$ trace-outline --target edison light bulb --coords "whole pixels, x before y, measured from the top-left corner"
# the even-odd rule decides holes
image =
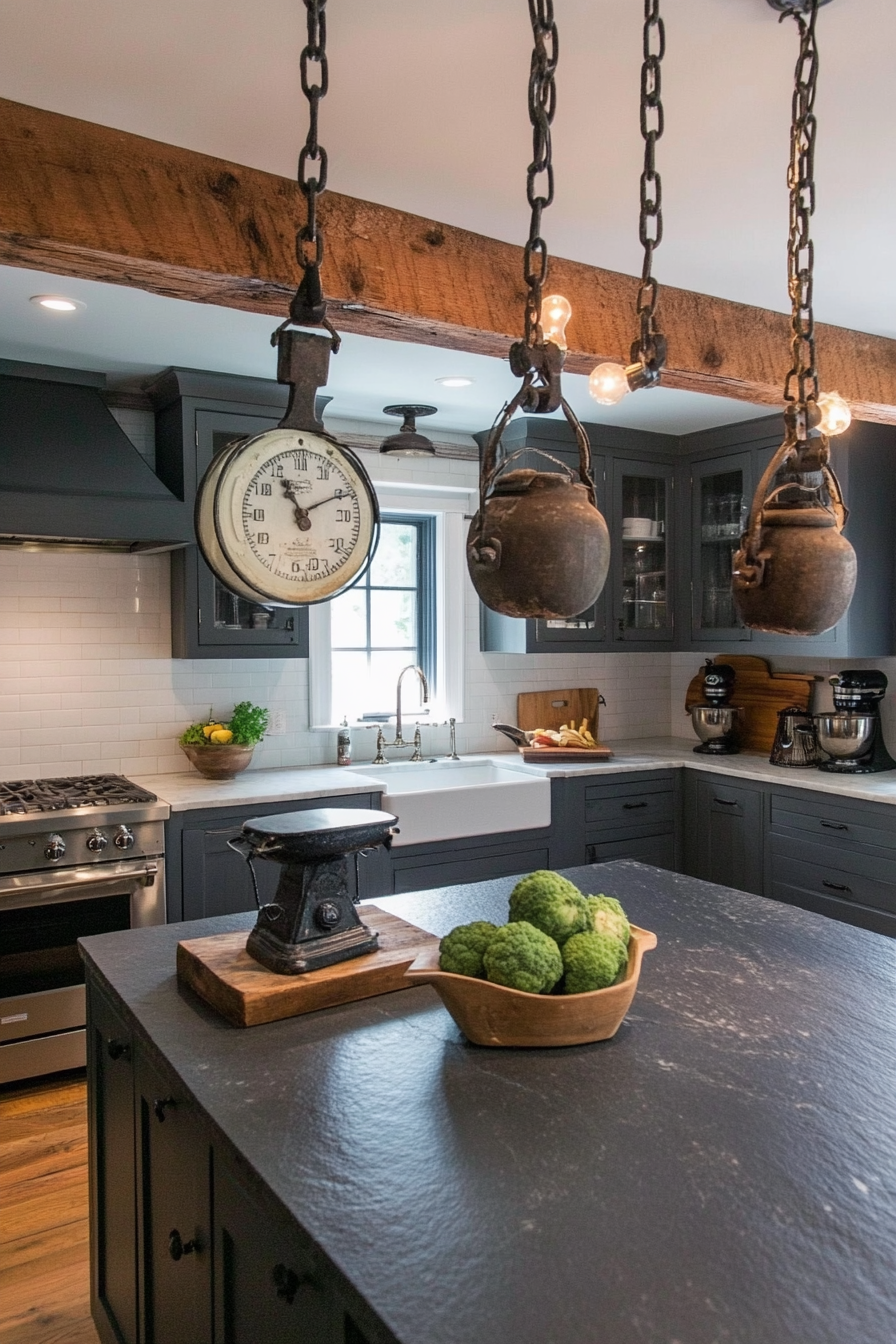
[[[589,392],[592,398],[601,405],[616,405],[630,390],[625,369],[621,364],[606,362],[595,367],[589,378]]]
[[[540,319],[544,340],[552,342],[565,352],[567,345],[565,332],[566,326],[572,315],[571,306],[564,296],[555,294],[547,297],[542,301]]]
[[[818,427],[825,436],[833,436],[843,433],[849,426],[851,422],[851,411],[849,405],[843,397],[837,392],[823,393],[816,402],[821,413],[821,419]]]

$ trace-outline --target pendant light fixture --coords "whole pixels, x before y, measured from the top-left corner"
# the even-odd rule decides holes
[[[436,414],[437,407],[429,405],[412,404],[389,405],[383,408],[383,414],[402,417],[402,423],[398,432],[387,437],[380,446],[379,453],[390,456],[434,457],[436,453],[434,444],[416,430],[416,418]]]
[[[483,603],[494,611],[514,617],[570,618],[593,606],[604,586],[609,562],[609,538],[606,524],[596,505],[588,437],[561,391],[561,374],[566,346],[565,328],[572,311],[564,296],[543,294],[548,275],[548,249],[541,232],[543,210],[553,202],[554,186],[550,130],[556,108],[555,74],[558,60],[558,34],[551,0],[527,0],[534,44],[530,67],[528,103],[533,135],[533,157],[527,171],[527,199],[531,210],[530,233],[524,250],[523,273],[527,289],[523,340],[513,343],[509,355],[511,371],[523,381],[520,389],[495,420],[481,457],[479,508],[471,524],[467,541],[468,568],[475,588]],[[561,408],[574,433],[579,453],[578,472],[551,458],[562,471],[506,470],[521,453],[506,454],[500,440],[512,416],[520,408],[531,414],[547,414]]]
[[[640,331],[631,348],[629,366],[607,361],[597,365],[589,377],[589,393],[600,405],[615,405],[631,391],[655,386],[659,383],[667,351],[665,337],[657,330],[655,313],[658,295],[658,284],[652,273],[653,253],[663,240],[662,180],[656,168],[656,143],[664,131],[664,113],[661,98],[661,63],[665,53],[665,29],[659,10],[659,0],[644,0],[643,51],[640,92],[640,128],[644,143],[644,165],[640,180],[640,208],[639,235],[644,254],[637,304]]]
[[[744,624],[757,630],[794,635],[815,635],[830,629],[844,616],[852,597],[856,580],[856,553],[841,533],[848,515],[838,481],[829,464],[829,436],[847,429],[851,417],[847,403],[837,393],[819,395],[813,304],[814,252],[809,223],[815,207],[814,159],[816,134],[815,102],[819,64],[816,30],[817,9],[824,0],[797,0],[785,6],[777,0],[768,0],[772,7],[796,21],[800,39],[793,98],[789,170],[790,219],[787,255],[791,318],[791,366],[785,382],[785,438],[759,481],[742,541],[733,561],[733,590],[735,605]]]

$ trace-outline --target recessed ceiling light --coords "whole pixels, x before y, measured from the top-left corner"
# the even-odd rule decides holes
[[[439,384],[447,388],[460,388],[472,385],[474,381],[472,378],[461,376],[438,377],[435,381]]]
[[[31,297],[30,302],[49,310],[57,312],[72,312],[85,307],[83,303],[63,296],[55,295],[36,295]]]

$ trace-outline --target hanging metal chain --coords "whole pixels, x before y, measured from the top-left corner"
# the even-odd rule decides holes
[[[665,53],[665,28],[659,10],[659,0],[645,0],[640,99],[640,126],[645,145],[644,166],[640,180],[640,206],[639,237],[644,253],[641,281],[638,292],[637,309],[640,322],[640,339],[637,345],[637,356],[646,366],[655,363],[659,354],[658,343],[661,339],[656,331],[655,314],[658,295],[658,284],[652,273],[653,253],[662,241],[663,229],[661,176],[656,169],[656,144],[664,130],[664,112],[661,97],[661,63]],[[665,356],[664,343],[660,363]],[[633,346],[632,358],[637,357]]]
[[[819,63],[815,34],[818,0],[810,0],[807,17],[795,9],[786,10],[781,17],[792,16],[799,27],[800,49],[795,71],[795,83],[792,106],[791,147],[788,181],[790,193],[790,212],[788,254],[788,286],[791,303],[791,347],[792,365],[785,382],[784,399],[802,408],[819,397],[813,304],[814,246],[810,235],[810,220],[815,208],[814,162],[816,130],[815,103]]]
[[[552,204],[554,196],[554,178],[551,148],[551,126],[556,110],[556,94],[555,73],[559,55],[557,26],[554,20],[553,0],[528,0],[534,43],[530,67],[528,95],[529,113],[533,131],[533,156],[527,171],[527,199],[531,209],[529,237],[524,250],[524,277],[528,290],[526,305],[524,344],[529,347],[543,342],[543,334],[540,321],[543,290],[548,271],[548,249],[541,232],[543,210]]]
[[[324,234],[318,219],[317,201],[327,188],[328,156],[318,137],[319,104],[328,92],[328,65],[326,51],[326,0],[304,0],[307,16],[307,41],[300,57],[301,89],[309,104],[309,121],[306,140],[298,159],[297,181],[307,203],[306,223],[297,231],[295,249],[297,261],[304,275],[291,302],[289,318],[272,337],[272,344],[276,343],[280,331],[289,324],[323,326],[331,333],[333,353],[339,349],[340,338],[327,317],[320,272],[324,256]],[[311,65],[318,66],[316,82],[312,82]]]

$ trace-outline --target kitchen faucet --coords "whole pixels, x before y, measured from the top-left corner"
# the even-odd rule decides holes
[[[396,738],[390,743],[386,742],[381,728],[378,729],[376,756],[372,764],[384,764],[388,763],[383,753],[384,747],[401,747],[411,746],[402,738],[402,714],[401,701],[403,676],[409,671],[415,672],[422,686],[422,700],[425,705],[429,700],[429,689],[426,676],[419,666],[411,664],[402,669],[398,678],[396,692]],[[415,751],[410,760],[416,762],[423,761],[419,725],[415,731],[413,746]]]

